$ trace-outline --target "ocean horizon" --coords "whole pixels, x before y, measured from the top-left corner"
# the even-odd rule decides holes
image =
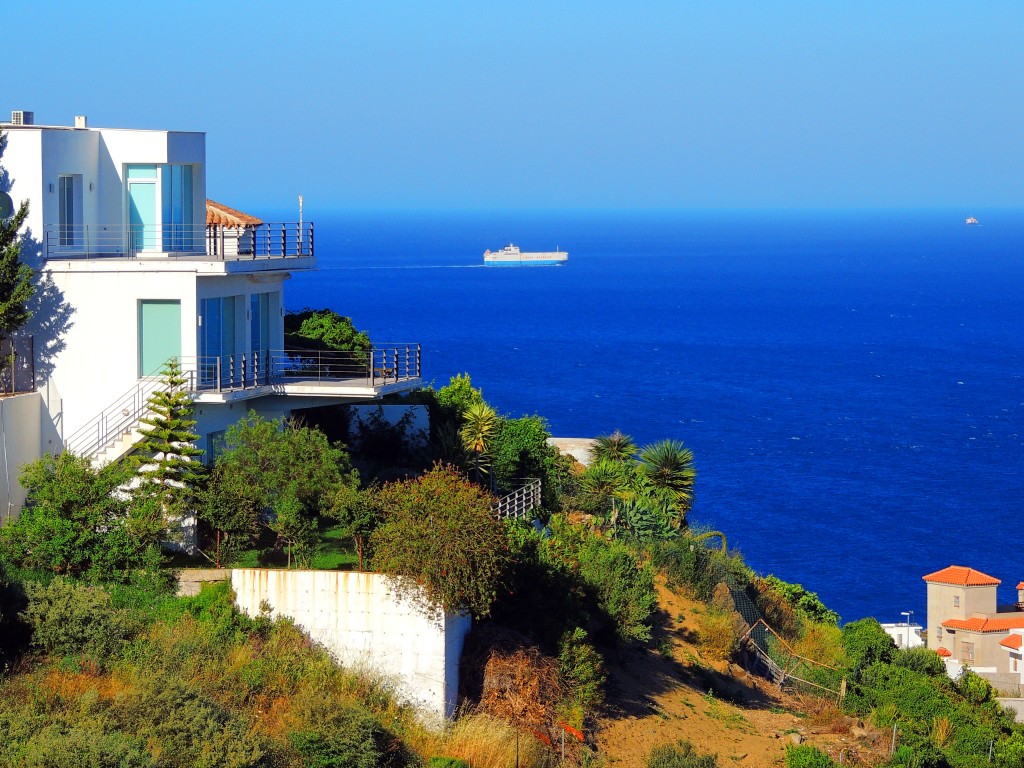
[[[642,445],[664,438],[680,439],[694,451],[698,475],[691,525],[722,530],[755,571],[804,584],[847,621],[866,616],[897,622],[908,609],[923,624],[925,605],[924,575],[951,564],[969,565],[1001,579],[1000,602],[1014,601],[1024,535],[1014,513],[1024,487],[1024,315],[1018,307],[1024,286],[1024,211],[996,210],[429,212],[318,212],[315,216],[318,271],[294,274],[285,294],[289,309],[328,307],[348,316],[376,342],[420,342],[425,380],[439,386],[465,371],[498,411],[513,416],[536,413],[546,418],[555,436],[591,437],[621,429]],[[570,263],[557,267],[492,268],[482,266],[482,254],[512,242],[526,250],[567,249]],[[980,226],[965,226],[967,215],[978,216]]]

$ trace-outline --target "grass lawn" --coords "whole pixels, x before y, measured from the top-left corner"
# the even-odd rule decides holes
[[[311,568],[317,570],[355,570],[358,566],[358,558],[350,538],[343,535],[338,525],[333,523],[321,523],[319,547],[311,562]],[[224,567],[243,568],[285,568],[287,564],[287,551],[283,548],[272,549],[275,538],[273,532],[265,531],[264,535],[258,543],[257,547],[240,551],[234,558],[224,563]],[[212,567],[212,562],[200,555],[191,556],[176,552],[169,559],[167,566],[179,568]]]

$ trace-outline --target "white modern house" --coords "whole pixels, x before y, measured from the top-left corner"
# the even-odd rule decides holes
[[[316,269],[313,223],[269,224],[253,218],[208,224],[205,133],[94,128],[80,115],[71,126],[35,125],[29,112],[17,112],[0,127],[7,139],[0,188],[16,203],[28,199],[30,206],[23,260],[38,270],[39,282],[33,319],[25,332],[33,336],[34,396],[39,411],[38,427],[26,412],[37,406],[4,403],[8,418],[21,425],[13,432],[0,421],[5,478],[0,478],[0,517],[18,505],[14,465],[66,447],[102,463],[130,451],[150,392],[160,384],[156,375],[171,357],[180,360],[194,397],[200,448],[212,452],[221,433],[251,409],[266,417],[281,417],[311,406],[371,401],[420,386],[420,352],[418,344],[377,346],[370,355],[288,350],[283,343],[284,285],[292,273]]]

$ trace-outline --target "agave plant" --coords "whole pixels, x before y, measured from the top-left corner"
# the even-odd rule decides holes
[[[463,422],[460,432],[463,445],[466,451],[473,455],[475,480],[479,482],[480,476],[487,473],[486,457],[490,442],[497,430],[498,418],[496,412],[486,403],[481,402],[469,405],[463,412]]]
[[[641,473],[656,487],[671,496],[675,509],[673,525],[678,529],[685,526],[685,516],[692,506],[696,473],[693,463],[693,453],[677,440],[667,439],[647,446],[639,452],[639,466]]]
[[[628,435],[616,430],[611,434],[597,437],[590,449],[591,456],[594,462],[605,460],[618,463],[624,463],[632,459],[637,451],[637,446]]]

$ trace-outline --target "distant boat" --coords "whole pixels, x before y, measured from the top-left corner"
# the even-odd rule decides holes
[[[965,224],[968,225],[977,225],[979,224],[979,220],[972,216],[967,218],[966,217]]]
[[[484,253],[484,265],[489,266],[545,266],[562,265],[568,261],[568,253],[557,250],[553,252],[522,252],[519,247],[511,244],[498,251],[493,252],[488,249]]]

